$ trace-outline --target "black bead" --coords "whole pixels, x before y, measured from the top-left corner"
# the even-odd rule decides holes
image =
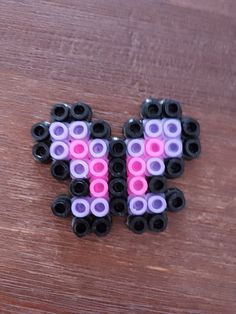
[[[126,161],[123,159],[119,158],[115,158],[111,160],[110,159],[109,166],[109,173],[111,177],[126,177]]]
[[[184,170],[184,160],[181,158],[169,158],[165,159],[165,176],[168,178],[175,178],[179,177],[183,174]]]
[[[162,232],[166,229],[168,222],[168,217],[166,212],[162,212],[164,213],[158,214],[149,215],[148,222],[148,226],[150,231],[158,232]]]
[[[143,136],[143,125],[142,121],[135,119],[130,119],[124,124],[123,128],[123,132],[125,137],[128,138],[142,138]]]
[[[128,208],[127,203],[127,199],[125,198],[118,197],[116,198],[117,197],[110,199],[110,210],[111,214],[115,215],[116,216],[125,216],[127,213]]]
[[[145,216],[136,216],[130,215],[129,217],[128,215],[127,222],[128,228],[133,232],[137,234],[141,234],[145,232],[148,228],[147,219],[146,220]]]
[[[145,99],[141,106],[141,117],[143,117],[145,119],[157,119],[161,118],[162,114],[162,104],[161,104],[159,99],[150,98],[146,98],[148,99]]]
[[[52,175],[55,179],[60,181],[68,179],[70,174],[69,164],[68,161],[56,160],[58,161],[54,161],[51,166],[51,173]]]
[[[54,215],[63,218],[65,218],[70,215],[71,211],[71,201],[69,196],[65,195],[59,195],[59,196],[55,198],[52,204],[51,208]]]
[[[75,179],[71,181],[70,186],[70,191],[72,195],[77,197],[88,196],[89,194],[89,181],[86,179]]]
[[[183,156],[184,158],[190,160],[199,157],[199,156],[201,152],[201,147],[200,142],[198,138],[192,138],[185,140],[183,143]]]
[[[50,154],[50,150],[48,145],[42,142],[39,142],[35,144],[32,149],[32,154],[35,160],[41,163],[49,163],[51,160]]]
[[[87,217],[82,218],[74,217],[72,220],[72,229],[75,235],[79,237],[83,237],[87,235],[91,232],[91,217],[89,216]]]
[[[113,197],[123,197],[127,195],[127,183],[125,179],[121,178],[113,178],[115,179],[111,179],[109,183],[109,192],[112,198]]]
[[[172,212],[176,212],[179,211],[185,207],[185,199],[184,195],[182,191],[176,188],[171,188],[167,190],[165,194],[167,205],[167,209]]]
[[[166,189],[166,178],[163,176],[150,176],[152,177],[148,177],[148,182],[149,192],[151,193],[158,194],[164,192]]]
[[[124,140],[117,138],[112,138],[112,139],[109,143],[109,154],[111,158],[121,158],[125,156],[126,156],[126,144]]]
[[[84,103],[78,102],[80,103],[73,104],[71,107],[71,120],[74,121],[84,120],[87,121],[91,121],[92,117],[92,110],[90,106]]]
[[[33,125],[31,129],[31,133],[33,140],[38,141],[36,142],[46,141],[48,140],[50,136],[49,132],[49,128],[50,124],[49,123],[44,121],[45,122],[40,122]]]
[[[111,128],[109,124],[105,121],[101,120],[96,120],[92,122],[90,127],[91,137],[92,138],[109,139],[111,135]]]
[[[187,138],[198,137],[200,134],[200,126],[197,120],[187,117],[181,119],[182,130],[182,134],[183,138]]]
[[[93,222],[92,225],[92,231],[98,236],[105,236],[109,233],[111,229],[112,221],[110,215],[108,215],[104,217],[95,217]]]
[[[163,115],[164,117],[173,118],[181,118],[182,114],[182,111],[180,103],[178,101],[170,99],[164,99],[160,102],[163,104]]]
[[[66,104],[62,104],[56,104],[52,107],[51,112],[51,117],[52,121],[64,122],[68,122],[70,119],[70,107]]]

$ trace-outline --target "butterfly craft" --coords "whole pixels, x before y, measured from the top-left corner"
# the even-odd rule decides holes
[[[53,214],[58,217],[65,218],[72,215],[72,230],[79,238],[93,232],[98,236],[107,235],[112,228],[112,216],[124,216],[129,229],[135,233],[141,234],[147,230],[155,232],[161,232],[165,230],[168,222],[167,211],[177,212],[185,207],[185,198],[183,192],[177,188],[167,188],[167,180],[179,177],[184,173],[184,160],[189,160],[199,157],[201,150],[199,137],[200,133],[200,125],[195,119],[188,117],[182,117],[182,109],[179,102],[171,99],[163,99],[147,98],[142,103],[140,113],[141,119],[129,119],[123,126],[123,138],[111,137],[111,127],[105,120],[92,120],[92,110],[90,106],[81,102],[70,105],[62,103],[53,106],[51,112],[51,122],[40,122],[33,125],[30,133],[35,143],[32,149],[33,156],[39,163],[51,163],[51,173],[54,178],[60,181],[68,180],[70,193],[57,196],[54,200],[51,207]]]

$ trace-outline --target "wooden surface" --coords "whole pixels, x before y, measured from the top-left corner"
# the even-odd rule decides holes
[[[236,285],[236,210],[236,162],[236,44],[236,0],[124,0],[120,1],[88,0],[0,0],[0,148],[1,184],[0,191],[1,207],[0,230],[0,313],[100,313],[194,313],[235,313]],[[115,219],[111,234],[105,238],[98,238],[93,235],[81,240],[77,239],[70,230],[70,220],[61,220],[52,216],[49,208],[51,200],[59,193],[66,191],[66,184],[59,184],[50,177],[48,166],[42,166],[33,161],[31,154],[31,140],[29,132],[32,123],[49,118],[50,105],[58,101],[72,102],[79,99],[92,104],[96,117],[104,118],[112,124],[113,135],[121,135],[121,124],[129,117],[138,116],[139,104],[148,95],[161,97],[166,96],[180,100],[183,104],[184,113],[199,119],[201,126],[202,155],[200,159],[188,163],[183,177],[169,183],[184,190],[187,200],[187,208],[178,214],[169,215],[169,229],[161,235],[147,233],[141,236],[130,233],[123,224],[123,219]]]

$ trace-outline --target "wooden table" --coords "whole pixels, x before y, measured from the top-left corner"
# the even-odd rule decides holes
[[[1,201],[0,236],[0,313],[129,313],[214,313],[235,313],[236,287],[235,247],[236,197],[236,140],[236,4],[235,0],[117,0],[0,0],[0,124],[1,180],[0,197]],[[32,159],[30,129],[34,122],[49,118],[50,105],[58,101],[73,102],[81,99],[94,107],[94,116],[102,118],[111,123],[114,135],[120,135],[122,125],[128,117],[137,117],[141,101],[149,95],[160,97],[165,96],[180,100],[183,105],[184,114],[197,118],[201,124],[202,155],[200,159],[188,162],[183,177],[169,182],[169,186],[176,186],[184,190],[187,200],[187,208],[178,214],[170,214],[168,230],[160,235],[147,233],[141,236],[130,233],[121,219],[115,219],[111,234],[105,238],[98,238],[92,235],[82,239],[76,238],[70,228],[70,219],[60,220],[52,215],[50,209],[51,200],[58,194],[67,190],[67,184],[60,184],[51,178],[48,166],[41,166]]]

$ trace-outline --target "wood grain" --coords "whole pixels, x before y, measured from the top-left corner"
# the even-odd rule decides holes
[[[103,313],[209,313],[220,314],[235,313],[236,299],[236,210],[236,165],[235,161],[236,151],[236,2],[232,0],[118,0],[0,0],[0,164],[1,168],[0,269],[0,313]],[[92,235],[82,240],[77,239],[70,230],[70,220],[60,220],[52,216],[49,207],[54,196],[67,189],[66,184],[60,184],[51,179],[48,167],[38,165],[31,157],[31,140],[29,132],[32,123],[49,118],[49,106],[58,101],[72,102],[80,99],[92,104],[96,117],[102,117],[112,124],[113,135],[121,135],[121,124],[129,117],[138,116],[139,105],[143,98],[150,95],[171,97],[182,101],[184,113],[199,119],[201,126],[202,155],[200,159],[188,163],[183,177],[169,183],[184,190],[187,200],[187,208],[180,213],[170,216],[168,230],[160,235],[146,234],[139,236],[130,233],[124,225],[122,219],[115,219],[111,234],[105,238],[98,238]]]

